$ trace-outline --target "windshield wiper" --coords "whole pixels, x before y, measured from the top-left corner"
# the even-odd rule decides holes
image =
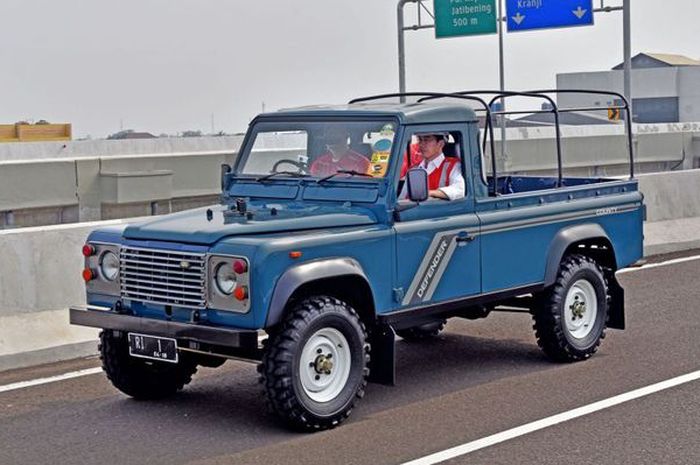
[[[298,178],[301,177],[305,177],[306,175],[302,173],[298,172],[290,171],[277,171],[261,177],[256,179],[257,182],[261,182],[272,178],[278,175],[286,175]]]
[[[363,176],[373,178],[373,176],[372,175],[354,170],[339,170],[334,173],[318,180],[317,179],[317,183],[320,183],[328,180],[340,174],[347,174],[351,176]]]

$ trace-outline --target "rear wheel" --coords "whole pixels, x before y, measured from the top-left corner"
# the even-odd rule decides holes
[[[572,362],[586,359],[596,352],[605,334],[608,317],[608,288],[602,269],[593,259],[580,255],[569,255],[562,261],[555,284],[546,292],[539,296],[539,305],[534,311],[534,327],[538,344],[549,357],[556,361]]]
[[[366,331],[356,312],[347,304],[335,298],[322,296],[307,299],[297,305],[288,315],[278,330],[272,334],[259,369],[266,396],[271,410],[294,428],[305,430],[319,430],[335,427],[348,417],[356,401],[363,396],[369,372],[369,346],[366,341]]]
[[[432,322],[409,328],[398,330],[397,329],[396,334],[408,342],[418,342],[435,337],[443,330],[447,321],[445,319],[441,319]]]
[[[174,394],[191,381],[192,376],[197,370],[196,361],[188,354],[180,352],[178,364],[136,358],[129,355],[129,348],[126,333],[104,330],[100,334],[100,343],[98,348],[103,368],[108,378],[116,388],[135,399],[144,400],[160,399]]]

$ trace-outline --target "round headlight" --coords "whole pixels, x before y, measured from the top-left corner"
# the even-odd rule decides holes
[[[215,279],[215,283],[217,287],[220,292],[226,295],[231,295],[236,287],[236,277],[233,269],[230,263],[222,263],[216,268]]]
[[[119,273],[119,269],[120,265],[118,256],[114,252],[108,251],[102,255],[100,263],[100,268],[101,272],[105,279],[112,281],[116,280]]]

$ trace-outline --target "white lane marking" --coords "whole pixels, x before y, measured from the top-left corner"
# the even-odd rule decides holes
[[[39,385],[46,384],[69,379],[101,373],[103,369],[98,367],[71,372],[55,376],[14,383],[0,386],[0,393]]]
[[[654,263],[643,265],[641,267],[627,268],[618,271],[617,274],[621,274],[643,270],[649,269],[681,263],[691,261],[700,260],[700,254],[695,256],[686,257],[675,259],[669,260],[664,262]]]
[[[402,464],[403,465],[431,465],[439,463],[477,451],[539,430],[602,410],[633,400],[700,379],[700,371],[696,371],[641,388],[555,415],[523,425],[448,449]]]

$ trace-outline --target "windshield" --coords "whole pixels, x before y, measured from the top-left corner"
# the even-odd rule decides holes
[[[386,175],[397,126],[395,122],[386,120],[360,121],[354,119],[342,121],[308,122],[258,123],[253,129],[253,139],[248,150],[241,154],[242,162],[237,169],[237,174],[257,176],[259,180],[267,180],[285,177],[313,177],[322,182],[330,180],[341,180],[349,178],[381,178]]]

